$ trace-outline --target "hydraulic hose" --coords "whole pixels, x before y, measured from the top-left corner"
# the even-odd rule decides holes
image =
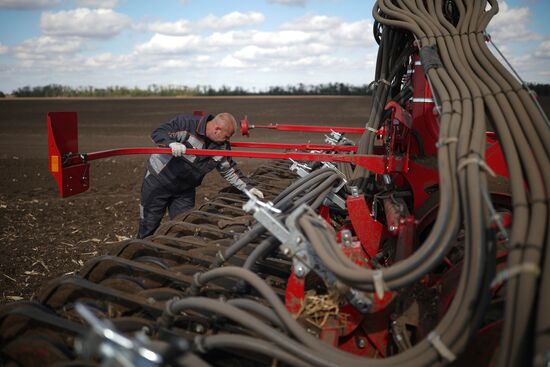
[[[287,364],[291,366],[306,367],[312,367],[314,365],[294,356],[287,352],[277,347],[275,344],[251,337],[242,335],[226,334],[217,334],[219,335],[206,336],[200,342],[202,347],[207,350],[222,348],[221,349],[235,350],[234,349],[252,352],[271,357],[276,360]]]

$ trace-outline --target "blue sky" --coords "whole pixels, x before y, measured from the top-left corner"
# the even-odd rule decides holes
[[[0,91],[7,92],[26,85],[34,86],[55,83],[76,87],[89,85],[100,87],[115,85],[146,87],[150,84],[236,86],[259,90],[272,85],[311,84],[341,82],[359,85],[370,82],[373,77],[377,47],[372,37],[372,1],[360,0],[183,0],[138,1],[123,0],[0,0]],[[501,10],[488,29],[493,39],[526,81],[550,83],[550,27],[547,18],[550,13],[550,0],[509,0],[499,2]]]

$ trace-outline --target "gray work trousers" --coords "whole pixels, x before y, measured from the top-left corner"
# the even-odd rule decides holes
[[[141,192],[139,228],[137,238],[144,238],[154,233],[158,228],[167,208],[169,213],[170,219],[174,219],[178,215],[194,208],[195,202],[195,186],[182,191],[173,191],[160,184],[153,174],[145,175],[142,185]]]

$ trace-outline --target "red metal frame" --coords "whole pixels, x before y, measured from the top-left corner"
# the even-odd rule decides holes
[[[68,153],[73,153],[78,152],[78,129],[75,123],[76,119],[76,113],[72,112],[58,112],[54,113],[49,113],[47,118],[48,134],[48,163],[49,169],[59,188],[61,196],[65,197],[77,194],[86,191],[89,187],[89,164],[84,162],[75,165],[70,167],[63,167],[63,156]]]
[[[90,185],[89,179],[90,171],[88,161],[114,156],[134,154],[171,154],[171,148],[128,148],[114,149],[82,154],[78,152],[77,114],[73,112],[48,113],[47,122],[48,130],[49,162],[50,171],[54,177],[60,189],[62,198],[86,191]],[[186,155],[246,157],[251,158],[278,159],[292,159],[300,161],[311,161],[340,162],[356,164],[376,173],[383,173],[385,169],[383,156],[315,153],[291,152],[266,152],[223,150],[188,149]],[[300,149],[315,147],[319,150],[345,151],[354,149],[346,148],[340,150],[333,146],[323,145],[299,144],[295,145],[289,144],[272,144],[248,143],[249,146],[266,148],[267,147],[283,149],[293,148]]]
[[[349,216],[354,230],[367,256],[371,259],[378,253],[381,243],[384,226],[374,219],[368,206],[363,196],[348,196],[346,202]]]
[[[242,148],[240,147],[251,148],[276,149],[305,150],[317,150],[324,151],[347,152],[357,152],[358,148],[357,146],[345,145],[336,145],[314,144],[307,143],[305,144],[294,144],[272,143],[246,142],[230,142],[231,147],[235,147]]]
[[[365,128],[346,127],[336,126],[328,126],[306,125],[284,124],[280,124],[258,125],[254,125],[250,124],[247,117],[246,117],[240,121],[240,128],[242,136],[249,136],[250,130],[255,129],[268,129],[282,131],[305,132],[314,132],[325,133],[336,132],[354,134],[364,134]]]

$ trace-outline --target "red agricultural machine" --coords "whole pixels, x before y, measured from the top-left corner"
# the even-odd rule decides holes
[[[241,132],[245,135],[258,128],[328,134],[324,144],[285,144],[237,143],[230,152],[188,150],[187,154],[271,158],[270,163],[257,169],[251,177],[270,202],[227,188],[198,208],[164,224],[149,238],[122,241],[114,253],[89,260],[76,275],[57,279],[46,286],[37,301],[8,304],[0,312],[0,360],[6,365],[213,366],[406,366],[450,365],[546,366],[550,364],[550,260],[549,249],[550,125],[528,88],[494,58],[485,29],[498,10],[496,1],[434,0],[378,0],[374,8],[374,36],[379,46],[371,112],[364,128],[291,125],[254,125],[241,120]],[[169,153],[169,149],[137,148],[81,154],[78,150],[75,113],[50,113],[48,119],[50,136],[49,165],[65,197],[88,189],[90,161],[114,154]],[[344,134],[358,134],[357,145]],[[267,148],[253,153],[239,148]]]

